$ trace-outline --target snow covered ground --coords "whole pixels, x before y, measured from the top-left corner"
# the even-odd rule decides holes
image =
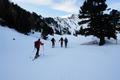
[[[32,61],[32,57],[33,58],[35,54],[34,45],[34,41],[38,39],[32,36],[28,36],[18,33],[15,31],[11,29],[0,27],[0,80],[120,80],[120,36],[118,36],[118,43],[117,45],[115,40],[107,41],[107,44],[104,46],[99,46],[95,44],[88,44],[91,40],[92,42],[93,38],[92,36],[88,37],[83,37],[81,36],[77,37],[65,35],[62,37],[66,37],[69,39],[68,48],[61,48],[58,41],[61,36],[56,35],[54,36],[56,40],[56,46],[55,48],[51,48],[51,44],[50,40],[52,36],[51,35],[47,41],[43,40],[41,40],[45,43],[44,47],[41,47],[40,51],[41,55],[40,58],[39,58],[34,61]],[[44,56],[42,55],[44,52]],[[15,40],[12,39],[15,38]]]

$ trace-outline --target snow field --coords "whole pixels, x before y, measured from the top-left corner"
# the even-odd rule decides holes
[[[40,47],[40,54],[41,54],[40,58],[39,58],[34,61],[32,61],[33,56],[34,57],[36,50],[34,50],[34,41],[38,39],[36,38],[31,36],[27,36],[19,33],[11,29],[0,27],[0,38],[1,36],[0,43],[0,65],[1,63],[0,70],[0,80],[120,80],[120,50],[119,52],[120,46],[120,38],[118,34],[118,44],[116,44],[116,42],[112,40],[111,41],[107,41],[107,44],[103,46],[99,46],[95,44],[89,44],[87,43],[93,41],[93,40],[92,36],[88,37],[79,36],[77,37],[66,35],[62,36],[63,38],[66,37],[69,39],[68,48],[61,48],[60,45],[59,40],[61,36],[56,35],[52,36],[49,36],[49,37],[48,41],[42,40],[43,41],[45,45]],[[51,48],[51,42],[50,40],[53,36],[56,40],[56,44],[55,48]],[[44,56],[42,55],[43,53],[44,51]],[[15,38],[15,40],[12,39]]]

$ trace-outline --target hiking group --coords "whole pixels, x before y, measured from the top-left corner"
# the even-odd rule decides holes
[[[45,44],[39,39],[38,40],[34,42],[34,47],[37,49],[34,59],[38,58],[40,56],[39,51],[41,46]],[[66,36],[64,40],[62,36],[59,41],[62,48],[63,46],[63,42],[65,46],[65,48],[67,48],[68,38],[67,40]],[[56,41],[53,37],[51,40],[52,44],[52,48],[56,47],[55,46],[55,43]]]
[[[68,38],[67,40],[66,36],[64,40],[62,36],[59,41],[62,48],[63,46],[63,42],[65,46],[65,48],[67,48]],[[52,44],[52,48],[56,47],[55,46],[55,43],[56,41],[53,37],[51,40]]]

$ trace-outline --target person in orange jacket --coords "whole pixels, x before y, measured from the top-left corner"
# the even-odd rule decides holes
[[[41,42],[39,38],[38,40],[34,42],[35,48],[37,49],[36,53],[35,58],[39,57],[39,50],[41,45],[43,45],[45,44]]]

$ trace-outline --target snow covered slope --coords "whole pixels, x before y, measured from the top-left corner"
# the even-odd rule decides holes
[[[81,20],[77,17],[79,16],[74,14],[69,17],[65,18],[62,18],[58,17],[54,19],[58,22],[58,25],[59,23],[60,27],[64,29],[64,28],[68,28],[71,33],[72,34],[76,32],[74,31],[80,29],[80,25],[79,27],[78,22]]]
[[[0,27],[0,80],[120,80],[120,37],[118,37],[118,43],[117,45],[115,41],[108,41],[106,45],[104,46],[99,46],[95,44],[90,45],[92,44],[89,43],[93,40],[92,36],[88,37],[83,37],[81,36],[77,37],[65,35],[61,37],[66,37],[69,39],[68,48],[61,48],[58,41],[61,36],[55,35],[55,36],[51,36],[50,35],[48,40],[46,41],[42,40],[45,44],[43,48],[42,46],[40,50],[41,56],[37,60],[33,61],[32,62],[33,55],[34,57],[35,51],[33,45],[34,45],[34,41],[38,39],[32,36],[28,36],[18,33],[15,31],[11,29]],[[51,48],[51,44],[50,39],[53,37],[55,37],[56,41],[56,45],[55,48]],[[44,52],[44,56],[42,55]],[[12,39],[15,38],[15,40]]]

